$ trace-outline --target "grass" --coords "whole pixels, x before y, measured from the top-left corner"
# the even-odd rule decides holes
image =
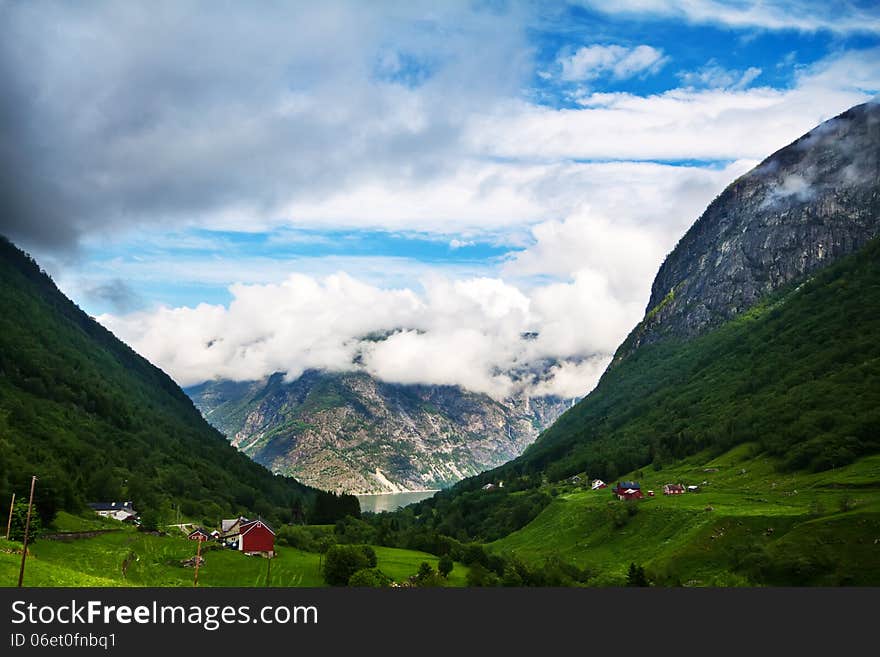
[[[630,562],[644,565],[657,582],[668,584],[711,585],[749,585],[786,583],[820,585],[851,584],[880,585],[880,456],[869,456],[841,469],[814,474],[777,472],[777,460],[755,452],[756,445],[741,445],[717,458],[701,453],[660,471],[649,467],[620,478],[640,480],[643,491],[654,490],[656,495],[636,502],[615,502],[608,488],[595,491],[557,484],[555,500],[524,528],[490,544],[490,549],[537,565],[552,555],[594,571],[596,584],[622,585]],[[675,496],[663,496],[663,483],[699,484],[701,491]],[[632,516],[624,510],[633,504]]]
[[[197,545],[182,536],[157,536],[141,533],[115,523],[119,531],[71,541],[38,540],[30,546],[24,582],[26,586],[51,586],[70,587],[111,586],[189,587],[193,585],[194,569],[181,566],[180,562],[195,555]],[[266,559],[247,556],[229,549],[208,549],[202,552],[205,561],[199,570],[199,587],[265,587],[268,563]],[[279,546],[271,565],[271,587],[325,587],[321,569],[321,554]],[[416,573],[420,564],[427,560],[435,569],[439,560],[436,556],[416,551],[375,546],[379,569],[398,582]],[[21,558],[21,544],[0,539],[0,586],[16,586]],[[96,528],[94,520],[61,514],[56,523],[70,531],[82,531]],[[450,586],[465,586],[467,567],[456,563],[448,581]],[[129,563],[123,574],[123,563]]]

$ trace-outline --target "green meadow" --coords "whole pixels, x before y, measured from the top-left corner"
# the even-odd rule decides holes
[[[88,538],[61,540],[39,539],[29,547],[24,586],[112,586],[193,587],[194,568],[182,566],[180,562],[196,555],[197,544],[181,535],[160,536],[138,532],[128,527],[119,528],[121,523],[93,518],[82,518],[61,512],[52,530],[65,531],[88,531],[113,527],[117,530]],[[199,567],[198,585],[208,587],[266,587],[268,560],[255,556],[248,556],[233,550],[203,546],[204,564]],[[316,587],[325,585],[321,570],[322,554],[278,545],[276,556],[271,562],[270,585],[278,587]],[[422,552],[386,547],[374,546],[378,561],[377,567],[394,581],[400,582],[415,574],[422,562],[428,562],[436,569],[439,557]],[[16,586],[21,558],[21,544],[0,539],[0,586]],[[465,586],[468,568],[457,563],[447,581],[449,586]]]
[[[536,565],[553,556],[593,572],[592,585],[623,585],[630,563],[643,566],[654,583],[666,585],[718,586],[794,584],[807,585],[880,585],[880,456],[869,456],[842,468],[811,474],[778,472],[778,460],[756,453],[756,445],[741,445],[715,459],[701,453],[664,469],[645,468],[620,478],[638,480],[646,497],[642,500],[626,502],[615,500],[609,488],[592,491],[570,484],[546,486],[554,500],[527,526],[488,545],[493,552]],[[665,482],[700,486],[699,491],[667,497],[661,493]]]

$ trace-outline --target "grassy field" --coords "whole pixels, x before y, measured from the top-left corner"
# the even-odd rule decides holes
[[[93,537],[67,541],[39,540],[30,547],[25,579],[25,586],[155,586],[160,587],[193,586],[193,569],[181,566],[180,561],[195,555],[196,544],[182,536],[157,536],[140,533],[126,527]],[[266,585],[267,559],[250,557],[229,549],[208,549],[202,553],[206,562],[199,568],[199,586],[262,587]],[[324,586],[320,554],[279,546],[271,565],[271,586],[286,587]],[[375,546],[379,569],[396,581],[401,581],[417,572],[419,565],[425,560],[437,567],[438,557],[423,552]],[[21,556],[21,544],[0,540],[0,586],[16,586]],[[111,527],[119,528],[120,523],[60,514],[56,523],[58,531],[84,531]],[[467,567],[456,563],[448,581],[450,586],[465,586]],[[123,574],[123,563],[128,564]]]
[[[592,491],[570,485],[557,486],[554,501],[526,527],[489,545],[491,549],[536,564],[552,555],[594,571],[593,584],[623,584],[630,563],[642,564],[658,583],[692,585],[743,585],[789,583],[817,585],[880,584],[880,456],[870,456],[843,468],[815,474],[782,474],[775,469],[776,461],[756,453],[754,445],[742,445],[715,459],[700,454],[662,471],[647,468],[622,478],[639,480],[643,491],[654,490],[656,495],[637,502],[615,502],[609,488]],[[667,497],[661,493],[664,482],[700,486],[699,492]]]

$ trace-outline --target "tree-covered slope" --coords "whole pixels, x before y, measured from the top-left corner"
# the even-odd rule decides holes
[[[653,462],[661,465],[703,449],[722,451],[742,442],[755,442],[768,453],[782,458],[782,468],[820,470],[846,465],[859,456],[880,451],[880,291],[880,242],[874,240],[859,252],[840,261],[801,283],[792,285],[769,296],[748,311],[701,336],[689,340],[671,339],[643,346],[606,372],[597,387],[587,398],[563,415],[522,457],[501,468],[460,484],[464,488],[475,488],[487,482],[545,470],[551,480],[586,470],[590,476],[610,479]]]
[[[276,476],[241,454],[205,422],[186,394],[164,373],[131,350],[66,298],[35,262],[6,240],[0,237],[0,499],[8,499],[13,491],[25,495],[32,473],[38,476],[37,496],[40,513],[50,517],[56,509],[79,510],[89,500],[132,499],[139,511],[168,512],[172,505],[186,516],[216,521],[222,513],[247,512],[282,521],[314,506],[317,492],[289,478]],[[320,512],[325,517],[334,505],[323,499]]]

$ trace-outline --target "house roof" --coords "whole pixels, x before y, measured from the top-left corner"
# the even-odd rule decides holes
[[[249,522],[247,518],[240,516],[242,517],[231,519],[221,519],[221,531],[225,533],[232,529],[240,523],[245,523]]]
[[[240,533],[242,536],[246,534],[253,529],[258,526],[264,526],[274,537],[275,533],[274,530],[266,523],[260,520],[251,520],[253,521],[248,521],[242,524],[240,529]]]
[[[640,483],[633,481],[623,481],[618,483],[618,488],[640,489]]]
[[[95,511],[111,511],[122,510],[133,511],[133,501],[126,501],[124,502],[96,502],[88,503],[88,506]]]
[[[198,533],[207,536],[211,536],[211,532],[205,528],[203,527],[197,527],[191,531],[189,535],[191,536]]]

